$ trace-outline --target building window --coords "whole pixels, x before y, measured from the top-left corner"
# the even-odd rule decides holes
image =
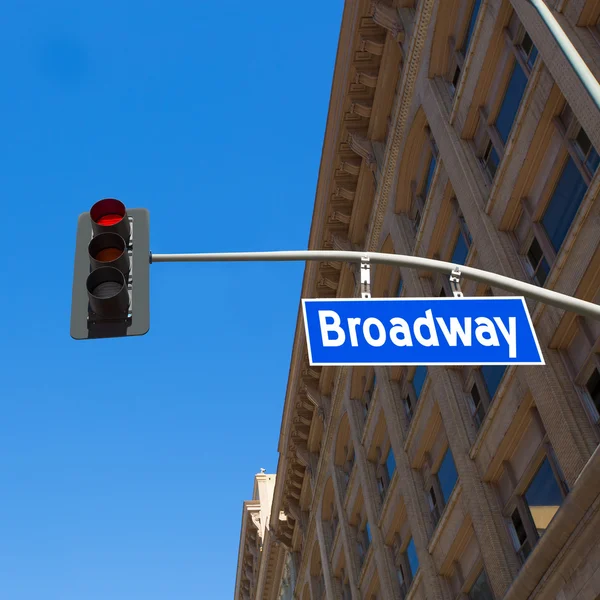
[[[538,285],[543,286],[549,274],[551,267],[544,254],[537,238],[534,236],[526,253],[526,257],[530,268],[530,275],[532,278]]]
[[[582,127],[580,128],[575,140],[575,146],[580,157],[589,175],[593,176],[600,161],[600,157]]]
[[[419,567],[419,562],[417,556],[416,549],[412,537],[408,539],[408,543],[404,546],[399,534],[396,532],[392,545],[395,566],[401,593],[400,595],[401,599],[405,598],[417,572]]]
[[[368,543],[367,548],[369,547],[372,542],[372,537],[369,524],[367,520],[365,527],[366,538]]]
[[[400,297],[402,293],[403,289],[403,281],[401,277],[400,277],[396,291],[396,297]]]
[[[528,79],[518,62],[514,62],[513,69],[495,124],[497,130],[503,143],[506,144],[527,84]]]
[[[403,399],[403,403],[408,422],[412,420],[416,406],[424,384],[427,374],[427,367],[422,366],[418,366],[415,370],[412,380],[408,384],[406,392]]]
[[[385,461],[381,462],[382,453],[380,446],[377,449],[380,459],[377,465],[377,470],[376,474],[377,478],[377,484],[382,502],[384,500],[396,467],[395,458],[391,446],[386,456]]]
[[[537,532],[540,537],[543,534],[560,507],[563,500],[563,492],[548,459],[549,458],[545,458],[524,494],[524,498],[531,514]]]
[[[410,569],[411,581],[416,575],[418,571],[419,567],[419,562],[413,538],[411,537],[409,542],[407,546],[406,553]]]
[[[371,535],[369,526],[368,521],[362,531],[359,531],[357,542],[357,551],[359,556],[361,567],[364,563],[365,558],[370,546],[371,540]]]
[[[524,563],[558,511],[568,491],[566,484],[554,457],[551,449],[549,449],[523,494],[516,499],[516,506],[510,515],[509,527],[514,547],[522,563]]]
[[[514,546],[521,563],[525,562],[531,552],[532,546],[528,538],[529,537],[526,531],[525,526],[521,513],[517,507],[511,515],[511,535]]]
[[[555,251],[559,250],[573,221],[587,190],[587,185],[572,158],[569,157],[551,197],[541,222]]]
[[[483,400],[476,383],[473,383],[470,392],[470,396],[471,414],[477,430],[480,428],[487,412],[488,407],[487,403]]]
[[[495,600],[489,584],[486,574],[484,570],[482,571],[466,596],[471,600]]]
[[[385,463],[388,476],[391,482],[391,480],[396,469],[396,463],[394,453],[392,448],[390,447]]]
[[[481,159],[484,167],[487,172],[492,180],[493,180],[497,171],[500,162],[500,158],[491,140],[488,140],[487,146]]]
[[[408,588],[408,584],[406,576],[403,568],[400,564],[397,568],[397,576],[400,588],[401,599],[403,599],[406,595]]]
[[[585,384],[585,390],[595,411],[595,422],[600,422],[600,371],[596,367]]]
[[[464,238],[460,232],[459,233],[451,258],[451,262],[454,264],[464,264],[466,260],[469,250],[469,248]]]
[[[449,447],[445,453],[437,472],[432,478],[427,493],[428,502],[434,525],[436,526],[455,486],[458,476],[452,454]]]
[[[463,42],[462,48],[463,56],[467,54],[472,38],[481,5],[481,0],[475,0],[473,4],[469,21],[464,41]]]
[[[414,376],[412,381],[416,397],[419,398],[427,375],[427,367],[423,366],[418,366],[415,370]]]
[[[492,365],[483,365],[480,369],[490,399],[493,399],[507,368],[505,365],[500,366]]]
[[[469,403],[474,424],[477,430],[480,428],[499,387],[506,370],[506,366],[484,365],[478,370],[471,371],[471,375],[467,380],[467,390]]]
[[[537,49],[528,33],[525,33],[520,46],[525,58],[526,63],[530,69],[532,69],[536,60],[538,53]]]
[[[437,164],[437,160],[434,154],[432,153],[429,163],[423,190],[422,195],[425,201],[427,200],[433,177]]]
[[[440,466],[437,475],[443,497],[444,505],[447,504],[458,478],[458,476],[450,447],[448,448]]]
[[[450,86],[452,94],[456,93],[456,88],[458,87],[458,83],[460,79],[461,71],[460,66],[457,65],[454,71],[452,78],[451,84]]]

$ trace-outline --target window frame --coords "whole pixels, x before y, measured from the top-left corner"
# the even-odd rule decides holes
[[[517,480],[511,465],[508,461],[503,461],[503,467],[511,482],[513,490],[503,509],[506,526],[514,548],[521,565],[525,564],[529,556],[534,550],[541,537],[538,533],[525,497],[526,492],[536,476],[544,461],[547,460],[550,466],[554,477],[562,496],[563,502],[559,508],[557,514],[569,493],[568,487],[553,449],[546,434],[544,434],[543,440],[529,462],[521,478]],[[517,548],[518,536],[511,517],[517,512],[523,525],[526,536],[525,540]],[[523,556],[522,549],[528,542],[530,549],[527,556]],[[534,413],[539,420],[539,415],[534,408]]]
[[[459,28],[459,34],[460,44],[452,35],[448,39],[448,46],[450,59],[447,71],[447,81],[453,101],[454,100],[464,71],[464,65],[473,48],[473,39],[475,38],[482,13],[482,9],[485,8],[484,0],[481,0],[477,15],[473,25],[472,34],[467,46],[465,46],[469,26],[477,0],[472,0],[469,4],[469,10],[465,10],[463,20]],[[460,72],[456,79],[456,71]]]
[[[405,417],[409,426],[412,424],[416,411],[418,405],[422,395],[425,391],[428,380],[428,370],[426,373],[421,390],[419,395],[417,396],[413,381],[418,367],[413,369],[409,379],[405,378],[401,393],[402,401]]]
[[[554,196],[557,187],[571,158],[587,187],[582,203],[588,193],[593,178],[598,171],[591,175],[581,156],[581,151],[574,141],[581,131],[589,138],[586,133],[573,114],[566,102],[560,116],[553,119],[554,126],[560,137],[562,149],[556,159],[551,175],[545,185],[535,206],[528,197],[521,197],[522,213],[530,230],[521,243],[517,243],[518,253],[525,272],[532,282],[543,287],[550,275],[564,241],[559,249],[555,250],[552,242],[542,223],[543,218]],[[534,242],[538,244],[542,252],[542,258],[536,267],[532,264],[528,254]],[[548,272],[542,285],[536,277],[540,266],[545,259],[548,266]],[[570,110],[569,121],[565,124],[562,117],[566,110]],[[597,151],[590,139],[590,150]],[[575,212],[574,221],[577,215]]]
[[[412,573],[412,569],[408,557],[408,546],[414,539],[410,531],[406,541],[402,539],[399,532],[396,532],[392,544],[392,551],[394,566],[396,570],[396,574],[398,577],[398,571],[402,571],[404,583],[400,583],[401,593],[402,600],[408,595],[417,573]]]
[[[559,353],[570,376],[577,392],[583,404],[587,415],[596,431],[597,436],[600,440],[600,407],[596,407],[594,401],[587,388],[587,384],[595,370],[600,374],[600,334],[596,339],[583,316],[576,317],[577,326],[581,331],[588,345],[588,350],[582,362],[579,371],[575,372],[575,367],[568,353],[568,348],[563,348],[559,349]]]
[[[463,391],[467,398],[467,403],[470,410],[472,420],[477,432],[480,430],[487,417],[490,408],[499,392],[502,388],[508,370],[508,366],[502,377],[494,396],[490,396],[486,382],[480,367],[470,367],[464,380]],[[480,397],[480,405],[484,405],[484,412],[479,425],[477,423],[475,417],[476,411],[472,410],[476,407],[472,396],[472,391],[475,386]]]
[[[429,452],[425,452],[425,459],[423,469],[424,488],[430,513],[433,523],[433,530],[435,531],[443,515],[448,504],[444,497],[439,476],[439,471],[447,452],[451,453],[455,468],[456,470],[456,464],[447,440],[444,448],[439,454],[436,464],[433,463]],[[457,478],[452,490],[448,497],[449,501],[459,481],[459,476],[457,470]]]
[[[493,183],[497,172],[500,168],[505,152],[505,145],[496,126],[496,122],[505,99],[515,68],[520,67],[527,80],[523,94],[519,102],[515,119],[520,109],[522,102],[530,83],[532,73],[539,54],[538,50],[523,24],[519,23],[514,38],[510,33],[509,29],[505,26],[504,31],[505,46],[509,52],[509,58],[504,68],[506,75],[506,80],[503,84],[501,98],[494,107],[494,112],[493,122],[490,123],[490,113],[484,105],[479,107],[479,124],[476,129],[483,127],[484,133],[481,141],[475,145],[475,150],[478,161],[489,183]],[[522,46],[525,37],[532,41],[532,49],[528,56]],[[536,59],[531,67],[526,60],[534,48],[536,52]],[[490,158],[494,151],[498,159],[493,171],[489,167]],[[510,138],[514,125],[514,120],[507,136],[507,143]]]

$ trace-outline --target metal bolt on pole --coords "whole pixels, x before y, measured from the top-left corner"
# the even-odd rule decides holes
[[[600,320],[600,305],[576,298],[561,293],[483,270],[475,268],[443,261],[406,255],[367,252],[312,250],[314,251],[286,251],[176,254],[151,254],[151,263],[170,262],[245,262],[258,261],[262,262],[289,261],[325,261],[332,260],[362,264],[386,264],[401,267],[426,270],[452,275],[458,270],[460,277],[486,284],[554,306],[584,316]]]

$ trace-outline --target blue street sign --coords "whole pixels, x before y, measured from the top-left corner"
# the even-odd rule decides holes
[[[310,365],[332,365],[543,365],[544,361],[524,298],[518,297],[467,297],[461,298],[410,298],[336,299],[330,300],[302,299]]]

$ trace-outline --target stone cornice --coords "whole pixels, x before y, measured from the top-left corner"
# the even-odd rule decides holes
[[[387,208],[393,192],[398,158],[402,147],[406,140],[405,135],[409,127],[408,118],[414,95],[416,81],[421,65],[421,55],[427,41],[427,33],[436,0],[421,0],[418,7],[414,27],[406,53],[399,89],[401,90],[392,110],[392,124],[385,151],[380,182],[375,194],[374,202],[365,245],[369,251],[377,251],[380,243],[380,237]]]

